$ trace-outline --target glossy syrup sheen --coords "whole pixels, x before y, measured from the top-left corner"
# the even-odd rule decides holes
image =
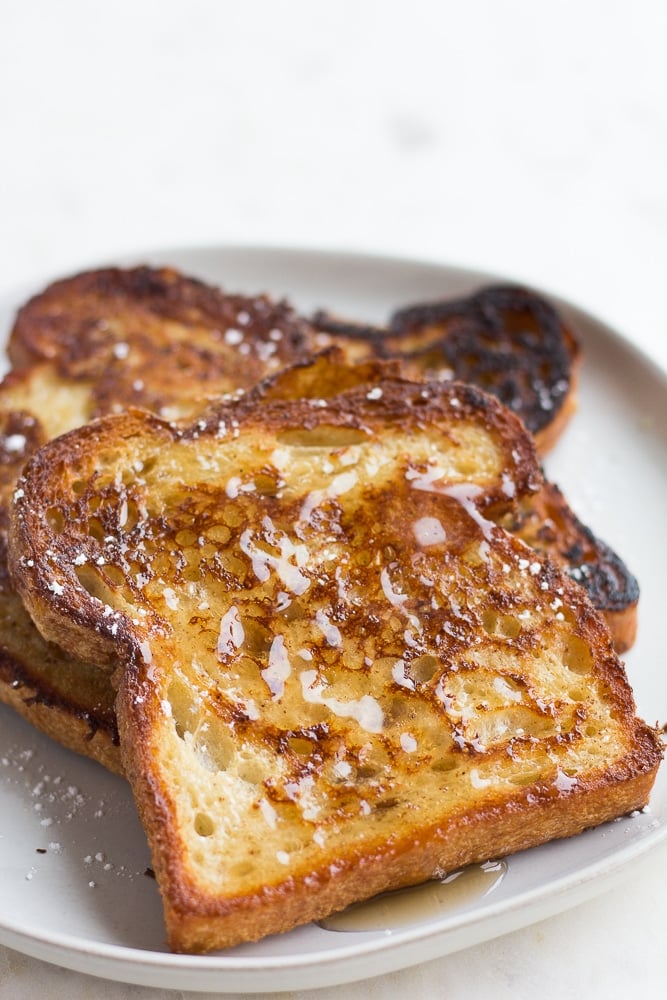
[[[382,894],[368,901],[354,905],[319,922],[319,926],[326,930],[344,932],[385,931],[389,932],[447,915],[466,907],[484,897],[498,887],[507,871],[507,864],[503,861],[490,861],[453,872],[441,879],[433,880],[418,886]]]

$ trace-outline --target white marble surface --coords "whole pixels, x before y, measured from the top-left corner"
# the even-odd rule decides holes
[[[147,248],[219,242],[317,246],[385,252],[489,269],[553,290],[596,312],[667,366],[664,278],[667,260],[667,7],[659,0],[565,0],[549,5],[523,0],[275,2],[271,0],[85,3],[81,0],[0,0],[0,289],[11,288]],[[452,996],[466,1000],[488,997],[626,997],[630,991],[661,995],[667,973],[667,846],[631,870],[626,885],[561,915],[479,947],[361,985],[317,992],[325,1000],[356,994],[377,998]],[[146,998],[189,995],[105,982],[49,966],[0,947],[0,998]]]

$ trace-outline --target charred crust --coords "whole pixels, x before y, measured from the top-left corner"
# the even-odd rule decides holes
[[[416,339],[405,354],[422,366],[451,369],[455,378],[473,382],[495,395],[508,407],[518,413],[533,433],[541,432],[565,403],[571,390],[572,368],[577,351],[573,338],[550,303],[526,289],[507,286],[490,287],[466,298],[415,305],[397,311],[391,316],[389,328],[394,337],[388,340],[389,350],[400,349],[401,340]],[[420,334],[428,335],[421,347],[415,337]]]
[[[586,529],[590,536],[589,543],[596,549],[594,558],[585,559],[583,546],[575,544],[564,553],[569,565],[568,573],[586,589],[595,606],[602,610],[620,611],[637,603],[640,595],[639,584],[620,557],[607,545]]]
[[[574,513],[557,485],[547,481],[536,495],[525,499],[502,523],[533,548],[548,555],[559,563],[573,580],[585,589],[596,608],[603,612],[624,612],[637,606],[640,594],[638,581],[618,554],[608,545],[594,534]]]

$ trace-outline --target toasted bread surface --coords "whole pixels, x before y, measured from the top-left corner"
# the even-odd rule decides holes
[[[413,342],[409,351],[413,363],[428,370],[435,364],[450,363],[455,378],[473,382],[496,395],[506,405],[518,412],[535,437],[538,448],[544,454],[555,444],[576,407],[576,390],[580,352],[576,338],[552,304],[529,289],[512,286],[492,286],[459,300],[421,304],[397,310],[390,319],[390,326],[400,349],[407,335]]]
[[[636,579],[619,556],[578,518],[557,486],[544,480],[539,490],[525,495],[500,519],[500,523],[525,543],[553,559],[584,587],[596,608],[602,612],[611,631],[616,651],[623,652],[630,648],[636,636],[639,587]],[[258,406],[267,399],[330,399],[348,387],[368,383],[369,387],[403,371],[402,362],[396,357],[382,361],[368,360],[349,365],[337,348],[329,348],[299,364],[268,377],[248,394],[246,404],[253,402]]]
[[[92,397],[88,403],[89,418],[136,406],[172,419],[192,416],[201,409],[202,398],[237,393],[310,352],[314,348],[313,330],[287,303],[274,301],[264,295],[250,296],[230,294],[169,268],[140,267],[132,269],[110,268],[88,272],[54,283],[20,309],[9,338],[8,353],[16,368],[50,361],[64,381],[84,384]]]
[[[31,460],[14,496],[10,561],[16,585],[45,636],[116,671],[121,750],[152,850],[172,949],[209,950],[288,929],[381,891],[415,883],[447,870],[574,833],[645,804],[662,755],[656,734],[635,717],[632,694],[604,623],[577,584],[492,520],[542,483],[532,441],[516,418],[486,395],[456,382],[421,386],[390,378],[381,386],[349,388],[333,400],[268,400],[215,408],[181,431],[142,412],[107,418],[49,443]]]
[[[44,559],[39,555],[14,562],[13,578],[32,617],[45,638],[94,661],[115,667],[123,629],[90,628],[90,617],[99,611],[98,595],[113,587],[114,571],[108,579],[104,565],[114,565],[95,549],[100,539],[111,543],[119,527],[100,516],[93,521],[99,539],[91,535],[82,550],[57,553],[81,533],[78,521],[88,525],[91,505],[104,509],[103,489],[107,490],[105,470],[114,454],[106,451],[105,434],[116,434],[122,443],[134,440],[151,452],[150,466],[154,465],[153,451],[161,440],[166,448],[173,438],[186,462],[191,455],[187,445],[192,439],[215,440],[229,450],[242,420],[244,427],[266,429],[269,440],[281,433],[280,420],[288,424],[286,440],[308,456],[310,448],[317,448],[324,413],[328,424],[321,435],[327,448],[362,442],[367,434],[361,416],[371,404],[390,423],[409,413],[415,426],[428,419],[431,411],[446,412],[448,427],[430,445],[435,470],[448,461],[465,463],[465,468],[451,474],[455,481],[464,481],[468,468],[476,474],[475,506],[485,510],[487,517],[500,516],[512,507],[516,497],[538,488],[541,478],[531,437],[525,434],[519,421],[490,397],[471,386],[458,383],[422,385],[398,379],[386,379],[381,387],[358,386],[330,399],[266,399],[259,408],[252,393],[232,406],[223,404],[212,407],[184,430],[143,411],[131,411],[111,421],[102,418],[46,444],[29,462],[30,482],[21,477],[13,496],[13,526],[19,547],[24,526],[31,545],[44,544]],[[59,476],[65,492],[74,470],[86,463],[91,477],[83,506],[46,506]],[[81,582],[93,573],[99,593],[88,595]],[[128,521],[143,520],[144,507],[127,511]],[[55,557],[60,567],[56,578],[51,578],[51,565]],[[137,455],[136,477],[143,475],[142,458]],[[190,534],[196,531],[196,510],[192,508]],[[465,418],[479,411],[484,416],[474,421]],[[265,489],[276,489],[269,473]],[[101,493],[95,498],[91,492],[93,482]],[[151,507],[151,517],[158,518],[158,511]],[[488,489],[479,486],[487,477]],[[273,448],[276,460],[281,453]]]

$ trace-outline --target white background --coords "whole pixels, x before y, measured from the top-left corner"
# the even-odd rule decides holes
[[[563,295],[597,313],[667,366],[667,6],[659,0],[565,0],[548,4],[523,0],[272,2],[268,0],[85,3],[81,0],[0,0],[0,289],[34,284],[87,265],[154,248],[226,242],[366,250],[462,264],[506,274]],[[636,868],[625,887],[526,930],[424,966],[364,983],[356,994],[376,998],[449,996],[471,1000],[484,997],[626,997],[631,992],[662,992],[667,971],[667,853],[664,849]],[[100,998],[153,1000],[175,994],[107,983],[42,964],[0,948],[0,997]],[[322,1000],[355,996],[354,987],[318,992]]]

